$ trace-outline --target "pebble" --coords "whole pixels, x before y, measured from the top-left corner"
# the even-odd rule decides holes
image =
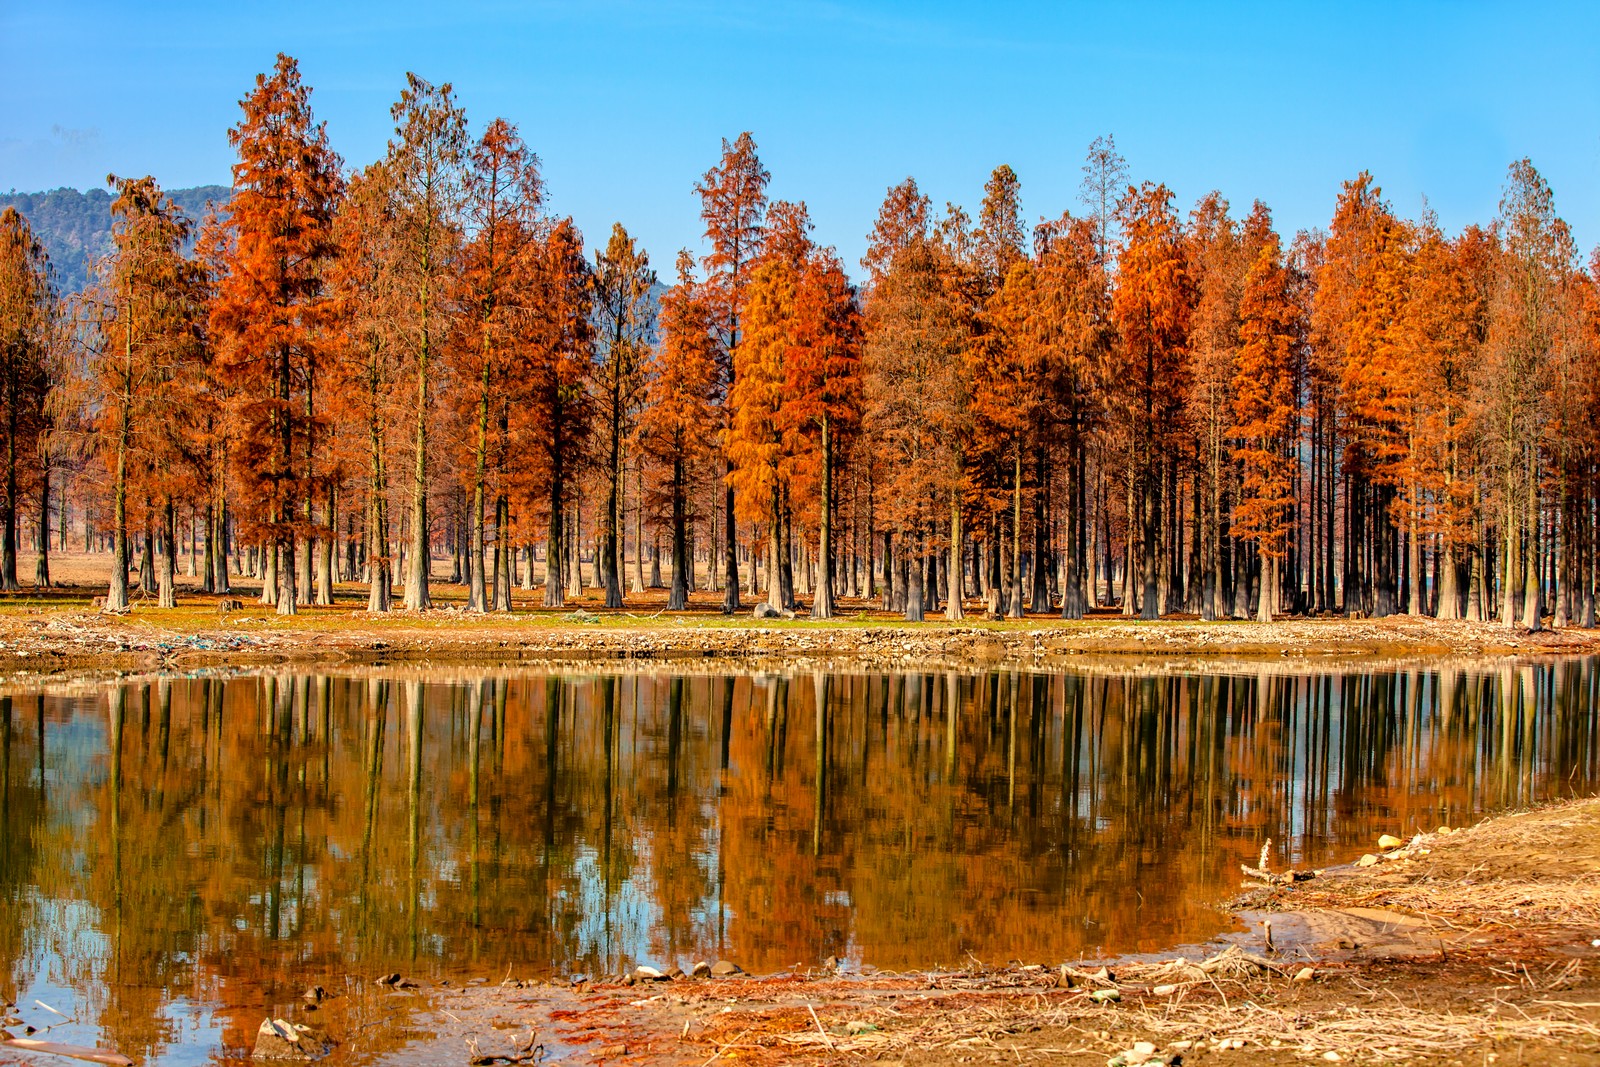
[[[663,981],[668,980],[667,975],[653,967],[642,965],[637,967],[633,973],[633,977],[637,980],[642,981]]]
[[[1402,847],[1405,842],[1401,839],[1392,835],[1384,834],[1378,838],[1378,846],[1380,850],[1387,850]]]
[[[712,974],[712,966],[705,961],[696,961],[692,966],[691,972],[694,978],[709,978]]]
[[[1379,861],[1377,856],[1369,853],[1364,855],[1357,860],[1355,865],[1358,867],[1368,867],[1375,866]]]
[[[1330,1050],[1324,1053],[1322,1057],[1325,1061],[1332,1062],[1339,1062],[1343,1058],[1335,1051]]]
[[[1115,989],[1101,989],[1093,991],[1090,995],[1092,1000],[1098,1003],[1116,1002],[1122,999],[1120,991]]]
[[[1154,996],[1167,996],[1176,993],[1179,987],[1174,984],[1164,984],[1153,987],[1152,992]]]
[[[1297,982],[1310,982],[1315,976],[1315,972],[1314,968],[1308,966],[1303,968],[1295,974],[1293,980]]]
[[[713,976],[723,977],[745,974],[744,970],[737,964],[724,960],[718,960],[710,969]]]

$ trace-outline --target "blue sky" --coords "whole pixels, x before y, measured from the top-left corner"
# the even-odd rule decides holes
[[[499,114],[515,122],[543,160],[552,210],[573,216],[594,242],[618,219],[641,239],[664,274],[679,246],[700,246],[694,181],[717,157],[720,139],[753,130],[777,197],[807,200],[821,241],[836,244],[853,268],[886,186],[912,174],[934,199],[976,207],[987,173],[1003,161],[1019,172],[1028,219],[1075,207],[1084,148],[1098,134],[1113,133],[1136,178],[1168,182],[1185,210],[1210,188],[1221,189],[1242,215],[1254,197],[1266,200],[1284,232],[1327,223],[1341,181],[1370,169],[1398,211],[1415,216],[1426,196],[1448,230],[1493,217],[1508,162],[1527,154],[1547,177],[1586,254],[1600,238],[1600,7],[1576,4],[1042,4],[633,2],[551,3],[147,3],[0,0],[0,190],[99,185],[106,173],[151,174],[173,187],[229,180],[226,129],[238,119],[237,101],[280,50],[296,55],[335,146],[351,165],[379,157],[391,128],[387,112],[408,70],[454,84],[475,128]]]

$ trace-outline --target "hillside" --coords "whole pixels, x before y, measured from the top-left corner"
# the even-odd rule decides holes
[[[110,250],[111,210],[112,196],[104,189],[92,189],[86,192],[62,188],[40,193],[0,193],[0,210],[13,206],[26,217],[46,248],[56,272],[57,283],[63,292],[77,292],[87,287],[92,260]],[[231,193],[227,186],[208,185],[199,187],[165,190],[175,203],[197,223],[206,213],[208,204],[225,202]]]

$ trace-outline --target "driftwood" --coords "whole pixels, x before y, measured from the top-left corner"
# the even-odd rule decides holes
[[[118,1067],[132,1067],[134,1061],[128,1057],[112,1051],[83,1046],[25,1038],[7,1038],[0,1041],[0,1046],[8,1046],[34,1052],[40,1052]]]
[[[1317,875],[1317,871],[1299,871],[1291,870],[1281,874],[1273,873],[1261,868],[1241,864],[1241,870],[1246,877],[1275,885],[1289,885],[1314,879]]]

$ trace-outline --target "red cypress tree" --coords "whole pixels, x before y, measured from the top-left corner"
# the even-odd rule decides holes
[[[717,417],[714,404],[717,376],[715,340],[712,335],[712,310],[694,280],[692,259],[686,249],[678,254],[676,284],[662,298],[661,340],[652,356],[647,403],[642,414],[641,441],[654,460],[667,469],[667,490],[670,524],[672,574],[667,609],[682,610],[687,606],[690,566],[687,536],[690,479],[693,466],[709,454]]]
[[[1129,189],[1118,205],[1118,216],[1127,243],[1119,259],[1112,311],[1120,336],[1120,364],[1113,376],[1131,443],[1132,476],[1140,514],[1129,518],[1140,526],[1137,572],[1142,586],[1140,617],[1153,620],[1161,615],[1160,588],[1164,467],[1171,457],[1164,445],[1178,435],[1188,392],[1187,345],[1195,292],[1185,244],[1166,186],[1146,184]]]
[[[466,309],[454,352],[455,385],[471,415],[465,439],[471,491],[468,563],[468,611],[486,611],[491,607],[485,561],[485,530],[491,454],[496,450],[501,406],[511,377],[518,373],[519,349],[514,343],[518,279],[526,276],[538,239],[538,218],[543,196],[538,157],[526,147],[514,125],[500,118],[490,123],[471,151],[465,173],[465,215],[472,232],[462,251],[458,298]],[[499,565],[509,562],[500,543],[496,556],[496,589],[499,593]],[[496,606],[509,609],[509,602],[496,597]],[[506,531],[497,527],[497,537],[503,542]]]
[[[1243,472],[1241,498],[1232,516],[1235,534],[1256,544],[1262,557],[1262,576],[1258,604],[1258,620],[1270,622],[1279,601],[1280,565],[1287,551],[1293,513],[1298,465],[1296,449],[1299,414],[1298,371],[1305,330],[1294,274],[1285,266],[1275,234],[1261,249],[1246,278],[1239,305],[1240,339],[1232,401],[1235,424],[1231,431],[1240,441],[1237,453]]]
[[[833,567],[834,479],[839,437],[853,429],[860,419],[860,372],[861,320],[855,296],[835,252],[830,248],[813,251],[804,262],[795,287],[790,345],[784,371],[786,399],[783,420],[816,446],[808,451],[818,475],[818,576],[811,617],[822,619],[834,616]]]
[[[227,224],[232,232],[210,316],[222,374],[230,379],[238,397],[241,440],[239,452],[246,529],[265,540],[276,563],[277,588],[264,587],[263,600],[276,603],[279,614],[294,614],[298,594],[309,594],[304,582],[296,590],[296,540],[312,536],[312,463],[320,421],[316,396],[319,367],[336,306],[324,287],[325,270],[336,251],[332,224],[342,189],[339,158],[328,145],[324,125],[316,122],[295,60],[280,53],[272,76],[259,75],[254,90],[240,102],[245,117],[228,135],[240,157],[233,170],[234,191]]]
[[[733,413],[727,402],[735,381],[734,352],[742,338],[741,320],[744,296],[763,245],[769,174],[760,163],[753,137],[747,130],[731,144],[724,139],[719,164],[707,172],[694,189],[701,201],[701,212],[711,250],[701,262],[706,274],[704,289],[711,310],[719,372],[719,397],[724,407],[724,430],[730,426]],[[724,614],[738,611],[739,591],[734,482],[727,480],[724,498]]]

